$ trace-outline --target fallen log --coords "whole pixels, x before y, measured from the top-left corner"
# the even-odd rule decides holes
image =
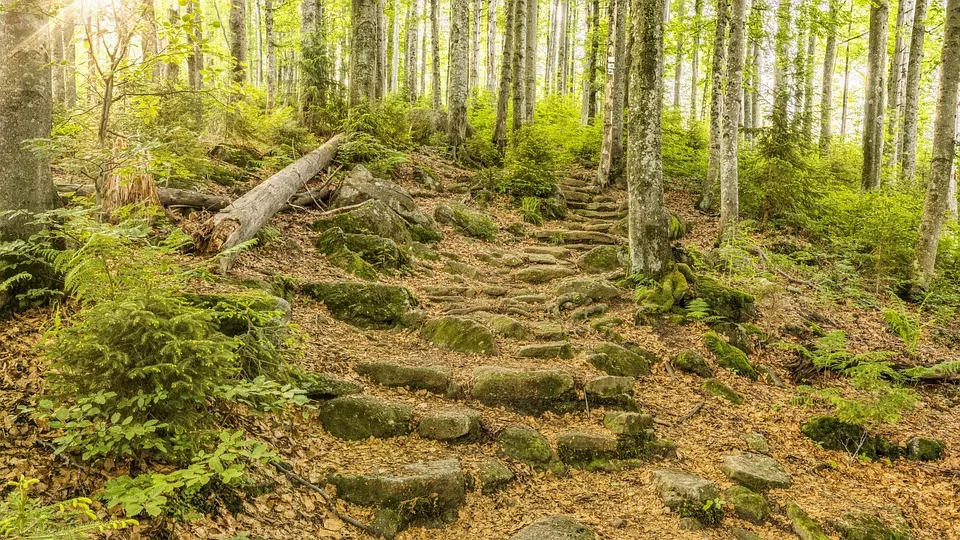
[[[343,136],[337,134],[321,146],[269,178],[233,202],[213,217],[204,228],[200,238],[196,238],[196,244],[203,253],[222,253],[254,238],[260,229],[279,211],[286,206],[289,200],[311,179],[327,166],[336,154]],[[229,271],[238,255],[234,253],[220,258],[220,270],[225,273]]]
[[[157,192],[161,205],[169,207],[184,207],[195,208],[212,211],[219,211],[230,204],[230,199],[226,197],[206,194],[194,191],[174,188],[162,188],[158,187]],[[94,185],[74,184],[59,184],[55,187],[60,194],[73,193],[80,196],[89,196],[94,194],[95,190]]]

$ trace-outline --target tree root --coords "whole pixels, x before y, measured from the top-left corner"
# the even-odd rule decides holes
[[[292,484],[299,485],[322,496],[327,503],[327,508],[339,519],[365,532],[370,535],[378,538],[382,536],[360,521],[345,514],[340,513],[337,509],[333,497],[324,489],[312,483],[289,468],[283,463],[279,461],[272,461],[271,463],[276,469],[284,474]]]

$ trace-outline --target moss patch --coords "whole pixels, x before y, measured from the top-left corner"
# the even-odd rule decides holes
[[[456,203],[448,205],[439,205],[435,211],[434,216],[439,223],[449,224],[465,235],[482,239],[488,241],[494,240],[499,229],[494,221],[488,216],[465,205]]]
[[[758,380],[758,374],[748,360],[746,353],[729,344],[714,332],[707,332],[704,336],[704,343],[707,348],[714,355],[716,360],[719,365],[737,374],[753,380]]]
[[[736,405],[740,405],[744,403],[743,398],[733,390],[717,379],[713,378],[709,378],[704,381],[703,386],[704,390],[711,394],[727,400]]]

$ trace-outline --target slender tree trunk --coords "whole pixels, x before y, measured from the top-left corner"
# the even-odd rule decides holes
[[[593,0],[592,5],[592,12],[588,18],[589,28],[588,32],[589,46],[585,78],[586,78],[586,123],[591,126],[594,122],[597,111],[597,71],[598,57],[600,45],[600,4],[599,0]]]
[[[203,87],[202,73],[204,69],[204,61],[202,45],[203,41],[202,29],[203,21],[201,9],[197,0],[190,0],[187,5],[187,12],[193,15],[191,22],[192,28],[187,37],[191,47],[187,58],[188,66],[188,79],[191,90],[198,91]],[[202,108],[198,107],[196,112],[198,128],[202,119]]]
[[[806,6],[805,1],[801,0],[801,9],[797,19],[797,29],[793,76],[793,114],[791,120],[791,124],[795,132],[802,134],[803,108],[804,99],[806,67],[806,39],[810,21],[805,13]]]
[[[874,0],[870,14],[868,49],[868,69],[865,87],[865,97],[863,131],[863,162],[861,175],[862,189],[869,190],[879,188],[881,183],[881,170],[883,149],[884,117],[884,102],[883,98],[884,86],[885,51],[887,42],[888,8],[887,0]]]
[[[773,109],[771,117],[772,129],[774,140],[783,140],[787,135],[789,130],[788,115],[788,105],[790,98],[790,91],[788,79],[789,53],[789,45],[791,30],[791,5],[790,0],[781,0],[777,12],[777,30],[775,38],[774,95]]]
[[[417,0],[411,1],[407,17],[407,22],[405,70],[405,87],[407,100],[411,103],[416,103],[418,96],[417,74],[418,52],[419,41],[418,32],[418,25]]]
[[[482,15],[483,11],[482,0],[473,0],[474,4],[474,12],[473,10],[474,23],[472,26],[473,48],[471,66],[471,77],[470,81],[471,87],[480,89],[480,58],[482,29]]]
[[[697,204],[697,208],[704,212],[710,211],[714,206],[715,190],[720,176],[721,154],[721,122],[723,107],[722,91],[723,87],[723,69],[726,55],[725,38],[727,24],[728,0],[718,0],[715,28],[714,48],[713,52],[710,103],[710,130],[708,154],[708,167],[701,191],[700,199]]]
[[[627,78],[630,74],[629,66],[626,61],[626,38],[627,0],[609,0],[608,17],[611,29],[608,36],[607,56],[614,59],[613,70],[607,69],[603,115],[603,133],[597,183],[601,187],[615,184],[619,181],[623,171],[623,118]],[[662,94],[662,83],[660,85]]]
[[[276,41],[274,22],[274,13],[273,0],[264,0],[264,35],[266,54],[266,86],[267,108],[270,109],[274,108],[276,104],[277,88],[277,64]]]
[[[811,22],[807,37],[807,46],[806,59],[804,67],[804,101],[803,106],[802,129],[804,140],[812,141],[813,119],[814,114],[813,107],[814,77],[813,79],[814,64],[814,60],[816,52],[816,40],[817,38],[815,25]]]
[[[548,0],[547,4],[549,17],[548,24],[547,46],[545,62],[544,83],[545,90],[548,94],[553,92],[553,88],[555,69],[557,21],[557,10],[558,0]]]
[[[487,79],[486,81],[488,90],[492,93],[496,93],[497,89],[496,64],[497,55],[496,52],[496,42],[497,0],[488,0],[487,38],[487,50],[486,67]]]
[[[515,9],[513,30],[514,34],[512,88],[513,102],[513,121],[512,125],[514,132],[519,131],[526,119],[526,49],[527,7],[528,2],[537,0],[515,0]]]
[[[351,0],[351,29],[352,33],[350,51],[350,106],[352,107],[366,101],[372,102],[377,99],[378,53],[377,46],[378,18],[379,20],[378,5],[377,0]]]
[[[753,47],[754,68],[752,72],[752,86],[751,91],[752,95],[751,108],[748,112],[751,116],[751,124],[756,131],[762,128],[762,120],[760,114],[760,92],[761,80],[760,75],[762,64],[762,50],[760,46],[759,40],[754,40]]]
[[[898,4],[896,24],[894,30],[894,47],[893,54],[890,58],[889,67],[887,95],[887,139],[893,143],[888,146],[889,164],[898,164],[899,140],[901,131],[898,125],[902,114],[904,85],[906,74],[907,39],[906,35],[908,15],[914,8],[912,0],[899,0]]]
[[[754,64],[751,56],[752,48],[752,41],[747,35],[745,50],[746,51],[745,58],[742,89],[742,106],[740,124],[743,130],[745,140],[749,140],[753,131],[753,127],[751,124],[752,117],[749,113],[752,107],[752,95],[751,91],[752,79],[751,74],[754,69]],[[750,6],[754,3],[750,0]],[[751,8],[747,8],[748,13]]]
[[[579,7],[576,0],[569,0],[568,9],[572,11],[571,25],[567,25],[569,29],[566,35],[568,40],[567,47],[567,52],[568,60],[565,77],[566,83],[565,93],[569,93],[574,91],[575,66],[576,62],[576,51],[578,50],[579,20]]]
[[[427,66],[427,59],[428,55],[427,50],[427,29],[428,25],[426,20],[427,14],[427,4],[428,0],[423,0],[423,22],[421,42],[421,49],[422,53],[420,61],[421,61],[420,80],[420,94],[424,96],[427,92],[426,82]]]
[[[844,75],[841,120],[841,139],[845,140],[846,136],[847,117],[848,109],[849,78],[850,72],[850,43],[849,38],[845,49],[845,60]],[[853,9],[851,5],[851,20],[848,24],[847,35],[850,36],[850,32],[852,25],[852,13]]]
[[[559,93],[566,93],[566,68],[568,61],[568,51],[567,47],[568,39],[568,28],[569,0],[560,0],[559,8],[560,7],[557,50],[558,58],[556,88]]]
[[[76,44],[74,40],[76,24],[75,17],[75,10],[68,9],[64,15],[63,28],[64,58],[64,99],[67,107],[71,108],[75,107],[77,103],[76,66]],[[155,63],[155,69],[160,68]]]
[[[699,77],[700,32],[702,22],[703,0],[694,0],[694,16],[692,32],[691,71],[691,88],[690,111],[690,118],[691,124],[699,119],[697,112],[697,101]]]
[[[677,5],[677,22],[674,24],[680,29],[676,38],[676,45],[674,83],[673,108],[679,110],[680,106],[681,82],[686,29],[684,26],[685,12],[684,14],[685,5],[684,1],[680,0]]]
[[[385,15],[385,0],[377,0],[376,37],[376,52],[377,56],[376,69],[376,95],[377,99],[381,99],[385,97],[387,92],[388,68],[387,63],[387,23]]]
[[[435,110],[442,110],[441,81],[440,54],[439,9],[439,0],[430,0],[431,6],[431,23],[432,59],[432,103]]]
[[[827,157],[830,151],[830,141],[832,134],[833,79],[835,68],[837,37],[836,27],[837,7],[838,0],[829,0],[829,7],[825,27],[827,32],[824,59],[821,94],[820,121],[819,152],[822,158]]]
[[[629,145],[627,169],[629,213],[629,240],[632,271],[655,279],[669,271],[672,265],[672,255],[668,233],[668,215],[665,209],[661,152],[661,113],[663,94],[663,0],[633,0],[632,34],[635,38],[630,69]]]
[[[916,169],[916,157],[921,73],[925,35],[925,21],[928,4],[928,0],[916,0],[909,53],[908,68],[906,82],[902,134],[902,146],[900,166],[900,180],[908,184],[913,182]]]
[[[255,38],[256,50],[256,56],[257,60],[255,68],[253,77],[258,86],[262,84],[264,79],[264,37],[261,29],[263,25],[263,17],[261,4],[260,0],[254,0],[254,19],[256,39]]]
[[[230,53],[233,59],[233,80],[237,83],[242,83],[246,80],[247,48],[246,17],[245,0],[232,0],[230,6],[229,24],[230,30]]]
[[[394,8],[391,43],[391,59],[390,82],[389,87],[390,91],[396,91],[399,87],[400,42],[400,1],[394,0],[393,4]]]
[[[732,0],[730,21],[729,46],[727,57],[726,84],[724,99],[721,147],[721,209],[720,224],[721,238],[729,239],[735,236],[738,218],[739,199],[738,194],[738,128],[741,109],[743,70],[743,58],[745,46],[745,0]]]
[[[464,157],[466,134],[466,114],[467,106],[469,66],[469,34],[470,16],[468,0],[452,0],[450,45],[449,74],[448,78],[450,89],[448,124],[448,139],[454,160]]]
[[[538,52],[538,32],[539,0],[526,0],[527,4],[525,70],[525,107],[524,120],[529,123],[533,123],[535,114]]]
[[[511,60],[514,47],[513,41],[514,37],[513,26],[517,0],[505,0],[506,21],[503,44],[503,52],[501,64],[501,70],[493,139],[493,142],[502,156],[506,145],[507,126],[506,127],[512,77]]]
[[[154,0],[141,0],[140,11],[141,22],[140,27],[141,46],[143,51],[143,62],[153,62],[151,73],[153,81],[158,81],[161,76],[161,64],[154,60],[159,51]],[[66,9],[66,13],[72,13],[72,9]]]
[[[960,80],[960,0],[947,0],[944,43],[941,55],[940,76],[941,80],[933,138],[933,152],[930,168],[930,175],[919,232],[913,267],[913,276],[916,284],[923,288],[928,287],[934,276],[936,258],[940,236],[948,206],[949,187],[952,167],[955,155],[955,140],[958,87]]]
[[[63,90],[64,86],[64,82],[63,61],[64,57],[63,38],[63,28],[61,24],[51,20],[50,29],[48,34],[49,38],[49,49],[51,58],[52,96],[53,103],[60,105],[64,104],[65,98]]]

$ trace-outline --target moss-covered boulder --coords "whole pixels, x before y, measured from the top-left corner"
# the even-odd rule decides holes
[[[475,321],[464,317],[449,316],[429,321],[421,329],[421,337],[443,350],[475,354],[492,355],[496,353],[496,346],[494,336],[490,329]]]
[[[577,265],[584,273],[591,274],[597,274],[611,272],[615,270],[626,269],[629,267],[629,256],[626,248],[618,246],[598,246],[586,252],[577,259]]]
[[[343,281],[312,283],[301,286],[301,292],[324,303],[335,318],[360,327],[383,328],[414,325],[418,318],[414,310],[417,303],[411,292],[403,287],[369,283]]]
[[[478,440],[482,434],[481,415],[479,411],[466,408],[451,408],[427,413],[420,419],[417,429],[418,434],[423,438],[451,442],[472,442]]]
[[[709,378],[703,381],[703,389],[710,394],[727,400],[736,405],[740,405],[744,403],[744,401],[742,397],[732,389],[721,381],[714,378]]]
[[[905,455],[908,459],[922,461],[933,461],[943,459],[946,452],[946,447],[944,442],[937,439],[921,437],[914,437],[907,442]]]
[[[573,352],[570,343],[565,341],[560,341],[556,342],[539,343],[521,346],[516,355],[522,358],[532,358],[549,359],[554,358],[569,359],[573,357]]]
[[[401,251],[394,240],[371,234],[364,234],[346,233],[337,226],[326,230],[317,238],[316,245],[320,252],[331,256],[341,251],[346,250],[355,254],[367,263],[379,269],[399,270],[409,264],[409,260],[406,254]]]
[[[494,240],[499,229],[494,221],[488,216],[479,211],[459,203],[444,204],[437,207],[434,213],[435,220],[442,224],[451,225],[462,234],[488,241]]]
[[[486,495],[496,492],[508,484],[514,479],[515,475],[507,466],[497,459],[490,459],[483,463],[477,470],[476,475],[481,487],[481,492]]]
[[[593,366],[609,375],[620,376],[637,377],[649,374],[651,366],[656,360],[656,356],[651,353],[637,349],[632,350],[613,343],[605,342],[592,347],[592,354],[587,358]]]
[[[358,278],[368,281],[376,281],[377,277],[377,271],[371,264],[367,262],[358,254],[348,250],[344,247],[328,255],[328,261],[334,266],[341,269]]]
[[[423,390],[455,397],[460,394],[460,388],[453,380],[449,368],[441,366],[413,366],[384,362],[360,362],[354,366],[354,371],[380,385],[390,387],[403,387],[412,390]]]
[[[756,316],[755,298],[747,293],[725,285],[712,277],[700,275],[694,280],[694,288],[696,296],[707,302],[713,315],[722,317],[729,321],[737,323],[751,322]]]
[[[732,480],[755,491],[762,492],[772,488],[786,488],[792,484],[791,478],[777,461],[766,455],[751,453],[743,453],[736,455],[724,456],[722,470],[725,475]]]
[[[371,234],[391,239],[398,244],[406,244],[413,239],[407,222],[382,202],[377,200],[370,200],[353,209],[341,213],[316,220],[311,226],[313,230],[321,232],[334,228],[339,228],[346,233],[357,234]]]
[[[550,471],[559,476],[565,475],[567,469],[558,458],[548,440],[540,433],[532,429],[524,427],[507,427],[501,431],[498,437],[498,441],[502,455],[529,465],[540,471]]]
[[[670,312],[675,306],[679,306],[687,296],[690,287],[687,277],[681,269],[684,265],[678,265],[662,278],[660,283],[637,292],[637,300],[643,312],[649,314],[661,314]]]
[[[703,340],[706,347],[714,356],[719,365],[737,374],[748,378],[752,380],[757,380],[759,375],[748,359],[746,353],[729,344],[714,332],[707,332],[704,336]]]
[[[844,540],[913,540],[914,536],[907,524],[901,519],[889,524],[877,515],[862,511],[851,511],[845,513],[838,519],[830,521],[831,526],[839,532]]]
[[[323,373],[307,373],[300,385],[305,390],[307,398],[315,400],[326,400],[342,396],[358,394],[364,390],[361,384],[332,375]]]
[[[510,540],[595,540],[596,536],[593,531],[572,517],[568,516],[554,516],[541,519],[528,526],[512,537]]]
[[[719,498],[719,493],[715,484],[711,481],[683,471],[667,469],[653,470],[653,482],[664,505],[676,512],[679,517],[691,517],[695,518],[704,525],[713,525],[719,522],[723,515],[722,508],[716,503]]]
[[[612,437],[597,433],[578,431],[569,431],[558,436],[556,440],[557,446],[557,455],[562,462],[570,466],[595,470],[600,470],[611,468],[612,463],[618,456],[616,440]]]
[[[477,280],[482,278],[483,272],[478,268],[462,262],[454,260],[447,260],[444,265],[444,271],[450,274]]]
[[[769,504],[763,496],[744,486],[733,486],[724,491],[724,498],[729,506],[732,507],[736,516],[754,523],[760,523],[766,520],[769,516],[771,512]]]
[[[600,406],[631,411],[637,411],[639,407],[634,398],[634,386],[636,379],[632,377],[608,376],[601,376],[585,381],[584,390],[588,403],[592,406]]]
[[[414,108],[407,114],[410,122],[411,136],[413,142],[420,145],[430,145],[435,143],[435,137],[445,137],[447,129],[448,118],[445,112],[427,108]]]
[[[618,297],[621,292],[614,284],[609,281],[599,279],[574,277],[563,281],[556,287],[555,292],[558,297],[577,296],[589,301],[598,302],[607,301]]]
[[[872,459],[883,457],[895,459],[901,455],[903,451],[899,446],[878,436],[869,435],[863,427],[842,421],[835,417],[829,416],[816,416],[801,425],[801,432],[825,449],[856,453]]]
[[[699,352],[695,350],[684,350],[677,354],[673,361],[674,367],[681,371],[694,374],[706,378],[713,376],[713,371],[707,362]]]
[[[389,402],[368,396],[354,395],[336,398],[326,403],[320,410],[320,419],[324,428],[336,437],[349,440],[362,440],[370,437],[381,438],[395,437],[409,434],[412,417],[412,408],[408,405]]]
[[[409,224],[416,240],[423,241],[439,240],[441,236],[432,217],[421,211],[412,197],[407,190],[389,180],[376,178],[362,165],[356,164],[336,191],[332,203],[332,208],[339,208],[353,206],[369,200],[380,201]]]
[[[581,409],[581,405],[576,392],[572,375],[564,371],[550,370],[517,370],[495,367],[480,367],[475,370],[471,394],[473,398],[489,406],[501,406],[529,414],[541,414],[547,411],[568,412]]]
[[[823,531],[821,527],[799,506],[790,500],[786,500],[786,510],[787,516],[791,523],[792,528],[795,534],[802,540],[828,540],[828,536]]]
[[[522,339],[526,337],[529,331],[525,325],[518,320],[506,315],[498,314],[487,312],[475,312],[468,315],[469,318],[476,320],[491,329],[495,335],[513,339]]]

